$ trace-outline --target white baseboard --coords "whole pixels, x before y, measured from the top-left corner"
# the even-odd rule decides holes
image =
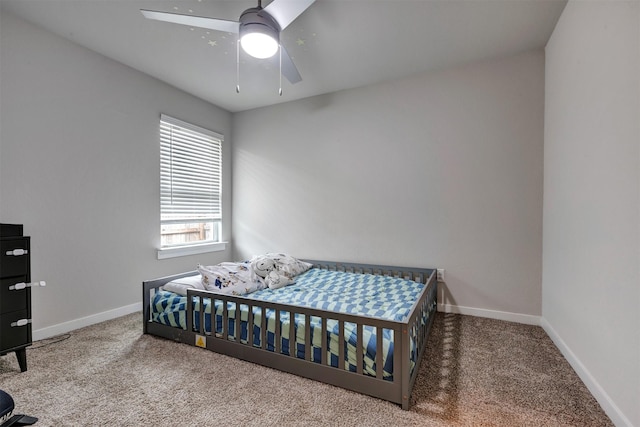
[[[507,321],[524,324],[540,326],[540,316],[529,315],[516,313],[468,307],[455,305],[438,303],[437,310],[441,312],[468,315]]]
[[[33,341],[36,341],[67,333],[73,330],[88,326],[105,321],[113,319],[142,310],[142,303],[136,303],[130,305],[107,311],[51,326],[35,330],[32,333],[32,337]]]
[[[540,326],[542,327],[571,366],[611,420],[615,426],[620,426],[633,427],[632,423],[623,413],[611,399],[610,397],[562,339],[545,318],[541,318]]]
[[[614,424],[619,427],[633,427],[632,423],[623,413],[582,363],[571,350],[544,317],[468,307],[439,303],[437,308],[440,312],[460,314],[502,320],[531,325],[541,326],[554,343],[564,357],[568,362]]]

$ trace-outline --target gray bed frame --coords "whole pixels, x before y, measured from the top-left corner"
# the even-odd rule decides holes
[[[205,333],[204,310],[200,310],[199,330],[195,330],[193,304],[187,304],[187,330],[152,322],[150,305],[155,293],[163,285],[174,279],[195,275],[197,270],[143,282],[143,329],[145,333],[204,348],[209,350],[350,390],[400,404],[404,410],[409,409],[410,397],[434,318],[437,291],[436,270],[430,269],[308,260],[304,260],[313,264],[314,268],[399,277],[426,284],[404,322],[383,320],[356,315],[257,300],[239,296],[216,294],[206,291],[189,289],[187,294],[188,302],[194,297],[203,307],[202,298],[223,301],[223,333]],[[282,353],[281,344],[282,333],[286,339],[289,331],[276,327],[274,343],[275,351],[266,350],[265,309],[275,309],[275,324],[280,326],[280,312],[289,312],[291,319],[296,314],[305,316],[305,359],[296,358],[295,339],[290,339],[289,355]],[[240,312],[238,304],[248,306],[247,323],[249,332],[254,329],[254,307],[261,311],[261,347],[253,346],[253,339],[247,339],[247,344],[230,336],[227,303],[235,304],[236,313]],[[362,333],[364,325],[377,328],[376,363],[376,377],[363,373],[363,354]],[[357,333],[356,359],[357,373],[345,369],[344,322],[355,324]],[[382,346],[382,328],[393,331],[394,343],[393,380],[383,379]],[[336,320],[339,326],[339,359],[337,368],[327,363],[327,319]],[[321,364],[311,360],[310,316],[321,318],[322,334]],[[410,349],[410,331],[416,337],[417,357],[415,368],[411,372]],[[215,318],[212,312],[212,329],[215,329]]]

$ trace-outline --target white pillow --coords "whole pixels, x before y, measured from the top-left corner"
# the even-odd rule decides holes
[[[180,295],[187,296],[187,289],[192,288],[204,290],[205,289],[202,283],[202,276],[198,274],[197,275],[189,276],[173,280],[169,282],[162,286],[163,289],[167,291],[173,292]]]

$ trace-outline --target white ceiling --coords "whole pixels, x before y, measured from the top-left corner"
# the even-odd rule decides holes
[[[283,96],[278,95],[279,71],[266,60],[259,60],[240,54],[240,94],[236,93],[236,35],[148,20],[139,12],[141,8],[234,20],[246,9],[257,5],[257,1],[231,0],[0,0],[0,12],[9,12],[86,47],[125,64],[232,112],[244,110],[399,78],[485,59],[498,58],[545,46],[567,0],[318,0],[282,33],[281,38],[303,78],[302,82],[292,85],[282,78]]]

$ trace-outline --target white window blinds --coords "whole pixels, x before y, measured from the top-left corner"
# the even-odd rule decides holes
[[[223,135],[189,124],[165,115],[161,115],[160,131],[161,149],[161,224],[199,222],[219,222],[221,218],[221,187],[222,147]]]

